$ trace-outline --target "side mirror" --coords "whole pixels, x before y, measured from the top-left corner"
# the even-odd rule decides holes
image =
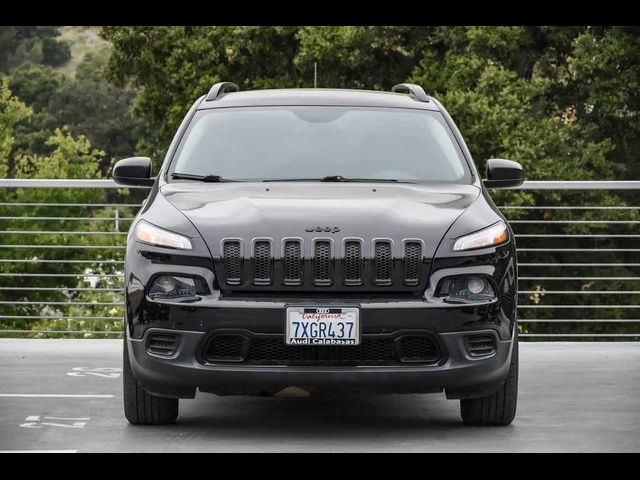
[[[483,181],[486,188],[507,188],[520,186],[524,181],[524,171],[522,166],[517,162],[504,159],[489,159],[486,164],[487,180]]]
[[[151,177],[152,164],[150,158],[146,157],[131,157],[118,161],[114,166],[112,175],[115,182],[121,185],[134,186],[152,186],[156,179]]]

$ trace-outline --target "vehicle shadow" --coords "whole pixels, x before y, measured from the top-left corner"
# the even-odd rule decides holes
[[[338,395],[304,398],[245,397],[239,396],[220,397],[213,395],[199,394],[195,400],[181,400],[180,415],[175,425],[152,427],[129,426],[122,431],[118,448],[125,444],[134,446],[134,450],[189,452],[224,451],[286,452],[291,451],[333,451],[337,452],[380,451],[446,451],[487,450],[507,448],[519,434],[513,426],[501,428],[471,427],[463,424],[459,414],[459,401],[447,400],[443,394],[417,395]]]
[[[431,429],[450,429],[464,428],[459,415],[458,402],[445,400],[444,394],[418,395],[325,395],[306,398],[248,397],[220,397],[202,394],[190,403],[183,401],[177,425],[205,435],[209,431],[218,437],[223,429],[228,433],[234,432],[259,433],[265,435],[286,436],[311,434],[316,439],[320,436],[337,437],[365,435],[370,438],[373,430],[386,435],[392,432],[405,435],[408,431],[421,432]]]

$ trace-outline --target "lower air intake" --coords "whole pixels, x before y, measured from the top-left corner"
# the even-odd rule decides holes
[[[496,351],[496,341],[494,335],[476,335],[466,337],[464,343],[468,354],[472,357],[484,357],[493,355]]]
[[[179,345],[179,336],[168,334],[153,333],[149,335],[147,342],[147,351],[152,354],[163,356],[171,356],[176,353]]]
[[[203,355],[206,361],[213,363],[235,362],[250,365],[305,365],[312,366],[335,365],[395,365],[407,363],[419,363],[429,365],[438,363],[442,355],[434,339],[428,334],[407,334],[398,336],[376,335],[364,335],[359,345],[352,346],[320,345],[286,345],[282,335],[249,335],[227,333],[213,335],[205,346]]]

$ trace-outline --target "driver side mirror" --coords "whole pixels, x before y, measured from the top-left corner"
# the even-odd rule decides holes
[[[115,182],[121,185],[134,186],[152,186],[156,179],[151,177],[152,163],[150,158],[146,157],[131,157],[118,161],[114,166],[112,175]]]
[[[484,180],[484,184],[486,188],[507,188],[520,186],[524,181],[524,171],[522,166],[517,162],[504,159],[489,159],[486,164],[487,180]]]

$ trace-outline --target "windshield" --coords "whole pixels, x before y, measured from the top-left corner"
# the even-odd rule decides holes
[[[176,179],[181,175],[218,176],[222,179],[246,181],[265,180],[319,179],[334,176],[349,178],[425,182],[470,183],[471,176],[467,165],[448,126],[439,112],[406,109],[321,106],[289,106],[279,107],[222,108],[197,111],[180,143],[170,169]]]

